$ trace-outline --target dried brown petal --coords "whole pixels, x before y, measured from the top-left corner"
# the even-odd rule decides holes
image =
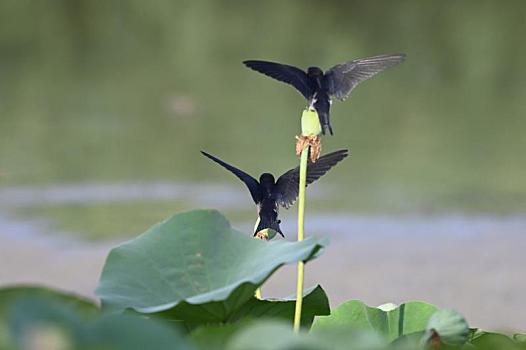
[[[314,163],[319,158],[321,151],[321,137],[317,136],[296,136],[296,154],[298,157],[306,146],[310,147],[310,160]]]

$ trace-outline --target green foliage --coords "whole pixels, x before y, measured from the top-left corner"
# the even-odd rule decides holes
[[[295,301],[294,297],[283,299],[271,299],[261,300],[253,297],[231,316],[230,321],[234,321],[249,318],[273,318],[287,320],[292,320],[294,313]],[[315,316],[326,315],[330,313],[329,301],[322,287],[318,285],[317,287],[304,291],[303,298],[303,309],[301,323],[302,327],[310,328]]]
[[[521,334],[515,334],[513,337],[514,340],[526,347],[526,334],[519,333]]]
[[[200,326],[189,334],[189,340],[200,348],[202,349],[215,350],[220,350],[225,349],[230,338],[241,329],[246,326],[246,322],[236,323]]]
[[[473,329],[469,337],[469,341],[476,349],[487,350],[492,350],[496,349],[501,350],[522,350],[526,349],[526,340],[523,335],[519,334],[514,335],[513,337],[509,337],[503,334],[493,332],[489,332],[478,329]]]
[[[325,332],[336,329],[356,330],[372,332],[380,336],[387,342],[392,343],[394,348],[413,348],[417,349],[438,344],[444,347],[461,347],[468,342],[469,327],[462,315],[452,310],[439,310],[434,306],[423,302],[415,301],[408,302],[397,306],[393,304],[385,304],[376,308],[365,305],[362,301],[351,300],[343,304],[332,312],[330,316],[319,317],[312,328],[312,333]]]
[[[9,322],[8,315],[13,305],[24,299],[36,298],[48,300],[50,303],[59,304],[83,315],[93,315],[97,313],[98,309],[93,303],[87,300],[70,294],[62,293],[48,289],[28,286],[19,286],[17,287],[8,287],[0,290],[0,349],[7,349],[11,343],[9,336]]]
[[[376,349],[383,349],[386,344],[379,336],[371,332],[357,332],[353,330],[345,329],[332,329],[328,328],[321,332],[315,332],[309,333],[302,331],[298,333],[294,333],[287,324],[274,321],[264,320],[246,327],[232,336],[228,343],[227,350],[292,350],[296,349],[315,350],[328,350],[367,349],[371,350]]]
[[[356,329],[363,329],[377,332],[390,341],[407,334],[424,331],[430,318],[437,310],[435,306],[421,302],[416,301],[408,302],[399,306],[386,311],[379,308],[370,307],[359,301],[353,300],[344,303],[332,312],[330,316],[324,316],[317,319],[313,326],[313,331],[317,331],[334,327]]]
[[[92,315],[97,313],[99,308],[91,301],[87,299],[70,293],[62,292],[42,287],[26,286],[15,286],[13,287],[7,287],[0,290],[0,314],[5,314],[9,306],[21,298],[29,297],[34,298],[45,298],[47,299],[75,309],[78,313],[86,315]]]
[[[291,327],[284,323],[279,322],[261,321],[247,327],[238,333],[234,335],[228,343],[228,348],[234,350],[242,350],[246,349],[261,350],[266,350],[294,348],[303,348],[309,345],[302,336],[292,332]]]
[[[467,342],[469,333],[469,327],[464,317],[454,310],[440,310],[433,314],[428,323],[423,340],[426,343],[433,342],[434,338],[438,336],[437,340],[446,345],[461,346]]]
[[[229,319],[222,324],[218,325],[207,325],[199,327],[191,333],[192,338],[200,343],[207,344],[217,343],[221,344],[233,334],[249,322],[264,319],[272,319],[284,322],[292,322],[294,315],[295,300],[291,298],[287,299],[274,299],[260,300],[256,298],[252,298]],[[327,296],[321,287],[318,286],[305,292],[303,299],[303,306],[302,325],[305,329],[309,329],[316,315],[327,315],[330,311]]]
[[[222,215],[213,210],[200,210],[177,215],[151,228],[139,237],[112,250],[105,264],[97,292],[105,309],[115,311],[130,309],[140,313],[155,314],[174,320],[184,321],[190,325],[206,323],[224,322],[238,318],[240,314],[268,310],[278,313],[274,309],[277,302],[264,306],[253,300],[254,291],[277,269],[284,264],[299,261],[307,261],[315,257],[325,243],[312,238],[301,242],[274,241],[268,242],[253,239],[234,230]],[[249,309],[246,304],[252,302],[257,308]]]
[[[39,288],[30,288],[21,287],[0,290],[0,334],[4,334],[5,338],[0,340],[1,349],[81,349],[113,349],[117,350],[140,349],[191,349],[176,329],[158,321],[127,315],[102,315],[96,306],[80,298],[74,296]]]
[[[279,319],[292,322],[294,313],[295,299],[275,299],[259,300],[252,295],[245,301],[239,297],[244,290],[240,291],[234,291],[225,301],[216,301],[193,305],[185,302],[165,311],[155,313],[155,316],[177,323],[190,330],[202,325],[233,323],[245,320],[264,318],[268,318]],[[322,288],[319,286],[304,293],[304,311],[302,315],[301,325],[304,327],[310,327],[316,315],[327,315],[330,311],[328,298]]]
[[[253,239],[233,230],[223,216],[216,211],[202,210],[176,215],[154,226],[139,237],[114,249],[108,257],[97,293],[102,298],[102,310],[91,301],[72,295],[37,287],[16,287],[0,290],[0,349],[117,349],[283,350],[384,350],[479,349],[526,350],[526,336],[518,333],[512,337],[470,328],[464,318],[453,310],[438,310],[435,306],[414,300],[400,305],[387,304],[372,308],[357,300],[347,301],[330,313],[328,297],[319,285],[304,292],[301,330],[295,333],[292,326],[295,300],[291,298],[261,300],[254,297],[254,290],[284,263],[310,260],[319,254],[324,243],[314,239],[293,243],[280,240],[268,242]]]

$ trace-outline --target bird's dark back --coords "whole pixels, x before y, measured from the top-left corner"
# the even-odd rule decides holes
[[[265,191],[270,192],[271,192],[275,184],[275,179],[273,175],[269,173],[264,173],[260,175],[259,181],[260,185]]]
[[[275,189],[275,179],[273,175],[269,173],[263,173],[259,180],[262,192],[261,200],[258,204],[259,208],[259,215],[261,220],[261,224],[266,228],[271,227],[272,224],[276,222],[278,214],[278,205],[276,199],[274,195]]]
[[[309,67],[307,70],[307,74],[308,76],[315,85],[317,89],[321,88],[324,76],[324,72],[318,67],[312,66],[314,67]]]
[[[259,216],[264,219],[268,221],[273,222],[277,220],[278,214],[278,205],[275,199],[271,196],[265,196],[262,200],[259,206]]]

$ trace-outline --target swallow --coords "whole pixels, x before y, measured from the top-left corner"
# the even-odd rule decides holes
[[[269,228],[277,232],[284,237],[280,227],[281,220],[278,219],[278,212],[280,206],[287,209],[294,204],[298,196],[299,190],[299,166],[286,172],[277,179],[270,173],[264,173],[259,177],[259,181],[245,172],[208,153],[201,151],[202,154],[231,172],[239,178],[247,187],[253,200],[256,205],[259,219],[259,223],[255,229],[254,236],[263,229]],[[348,156],[348,150],[342,149],[325,155],[319,158],[315,163],[309,162],[307,166],[307,177],[306,181],[307,185],[317,180],[338,163]]]
[[[291,85],[303,95],[308,102],[309,108],[317,111],[324,135],[327,129],[333,136],[333,131],[330,122],[330,108],[333,98],[343,101],[348,98],[352,90],[360,83],[372,77],[381,71],[401,63],[405,60],[406,55],[402,53],[382,55],[358,59],[336,65],[325,72],[321,68],[314,66],[308,68],[306,72],[299,68],[289,65],[266,61],[254,60],[247,60],[243,62],[247,67],[280,81]]]

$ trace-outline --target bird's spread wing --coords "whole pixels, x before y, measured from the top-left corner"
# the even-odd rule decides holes
[[[273,62],[254,60],[248,60],[243,62],[247,67],[280,81],[287,83],[295,87],[306,99],[310,99],[316,90],[307,74],[302,70],[293,66]]]
[[[386,69],[403,62],[405,58],[405,54],[389,54],[353,60],[349,62],[337,65],[325,72],[325,83],[330,96],[341,100],[345,100],[356,86],[360,83],[372,77],[378,73]]]
[[[234,174],[242,181],[243,181],[248,188],[253,199],[256,204],[260,202],[262,196],[259,182],[254,178],[248,174],[237,168],[203,151],[201,151],[202,154],[215,162],[219,164]]]
[[[298,196],[299,188],[299,167],[297,167],[288,171],[278,178],[276,185],[274,194],[279,204],[284,207],[287,208],[294,204]],[[325,155],[319,158],[315,163],[309,162],[307,169],[307,185],[317,180],[339,162],[348,156],[348,150],[339,150]]]

